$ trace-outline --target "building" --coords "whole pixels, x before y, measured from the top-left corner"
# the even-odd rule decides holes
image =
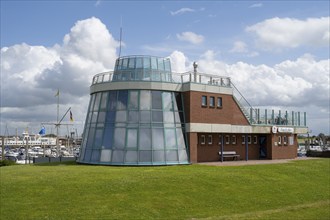
[[[246,160],[295,158],[297,154],[297,134],[307,133],[306,120],[306,113],[256,109],[251,107],[228,77],[197,73],[197,64],[194,62],[194,71],[180,74],[171,72],[170,59],[150,56],[130,56],[117,58],[114,72],[106,72],[95,75],[90,90],[91,96],[84,131],[80,155],[78,162],[92,164],[119,165],[154,165],[187,164],[201,162],[234,159]]]

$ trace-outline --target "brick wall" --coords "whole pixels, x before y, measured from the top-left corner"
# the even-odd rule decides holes
[[[248,125],[249,123],[233,98],[232,95],[212,93],[191,91],[183,92],[184,101],[184,105],[186,116],[186,123],[216,123],[221,124],[244,125]],[[215,107],[209,107],[210,102],[210,98],[211,96],[215,98]],[[217,107],[217,100],[218,96],[222,98],[222,107],[220,108]],[[207,96],[207,106],[202,106],[202,96]]]

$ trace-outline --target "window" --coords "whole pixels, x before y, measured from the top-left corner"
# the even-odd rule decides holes
[[[245,135],[242,135],[242,144],[245,144],[246,140],[245,139]]]
[[[255,143],[253,144],[257,144],[257,140],[258,140],[257,136],[254,136],[253,142]]]
[[[218,97],[217,100],[217,106],[218,108],[222,108],[222,97]]]
[[[280,135],[278,138],[278,144],[281,144],[281,140],[282,140]]]
[[[286,145],[287,145],[287,137],[285,136],[283,136],[283,144]]]
[[[225,138],[225,143],[228,144],[230,143],[230,140],[229,135],[226,135]]]
[[[202,106],[207,106],[207,96],[202,96]]]
[[[248,139],[248,144],[251,144],[251,136],[249,134]]]
[[[222,143],[222,135],[219,135],[219,145],[223,144]]]
[[[210,99],[210,107],[215,107],[215,98],[211,96]]]
[[[235,145],[236,145],[236,136],[234,135],[232,135],[232,144]]]
[[[205,135],[201,135],[200,138],[200,142],[203,146],[205,143]]]
[[[212,135],[208,135],[208,144],[212,144]]]

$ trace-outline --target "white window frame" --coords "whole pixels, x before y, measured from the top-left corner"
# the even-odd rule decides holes
[[[286,145],[287,145],[287,136],[283,136],[283,144]]]
[[[280,136],[278,136],[278,144],[281,145],[282,141],[282,137]]]
[[[245,135],[242,135],[242,144],[245,144],[246,140]]]
[[[212,139],[212,135],[208,135],[208,144],[211,145],[212,145],[213,141]]]
[[[251,144],[252,143],[252,139],[251,135],[248,135],[248,144]]]
[[[254,140],[254,144],[257,144],[258,142],[258,138],[255,134],[254,138],[253,142]]]
[[[214,96],[210,96],[210,100],[209,105],[211,107],[215,107],[215,97]],[[212,102],[212,100],[213,100],[213,101]]]
[[[202,98],[202,106],[207,106],[207,96],[203,95]],[[205,98],[205,103],[203,102],[204,100],[204,96]]]
[[[217,97],[217,108],[222,108],[223,105],[223,103],[222,103],[222,97]],[[219,104],[219,100],[221,100]],[[219,105],[220,104],[220,105]]]
[[[228,145],[230,144],[230,137],[231,136],[227,135],[225,137],[225,144]]]
[[[200,135],[200,143],[201,145],[205,145],[205,135]]]
[[[219,143],[217,144],[221,145],[222,143],[222,135],[219,135]]]
[[[236,145],[237,139],[236,140],[236,135],[232,135],[232,140],[231,141],[233,145]]]

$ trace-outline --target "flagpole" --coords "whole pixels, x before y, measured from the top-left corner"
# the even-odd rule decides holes
[[[59,134],[59,99],[60,93],[59,95],[59,90],[58,88],[57,97],[57,118],[56,133],[56,142],[57,154],[58,158],[60,154],[59,143],[59,136],[58,138]]]

